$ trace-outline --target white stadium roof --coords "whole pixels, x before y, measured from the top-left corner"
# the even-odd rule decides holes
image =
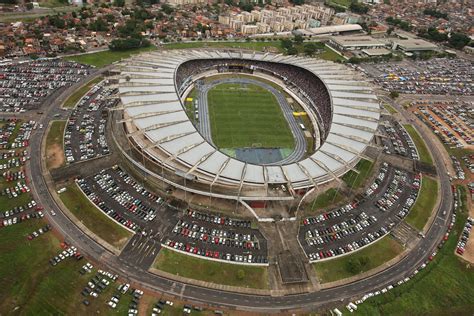
[[[153,151],[145,145],[147,154],[154,156],[156,148],[160,149],[160,154],[168,155],[168,161],[179,162],[179,170],[199,176],[204,175],[230,183],[239,183],[253,185],[291,183],[294,188],[307,187],[327,181],[346,172],[355,165],[373,137],[380,117],[380,106],[371,88],[350,69],[346,66],[311,58],[288,56],[267,53],[185,50],[175,50],[148,53],[132,59],[123,66],[119,83],[119,91],[124,110],[124,117],[130,125],[142,132],[130,133],[131,137],[146,137],[153,145]],[[229,157],[207,142],[190,121],[181,103],[175,84],[175,73],[179,65],[187,61],[199,59],[220,59],[222,58],[244,59],[284,63],[307,69],[321,79],[328,89],[331,100],[333,116],[327,139],[315,153],[301,161],[287,165],[279,166],[254,165]],[[164,158],[156,154],[156,160],[160,161]]]

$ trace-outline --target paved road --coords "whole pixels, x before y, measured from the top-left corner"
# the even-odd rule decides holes
[[[209,118],[209,114],[208,103],[207,104],[209,90],[218,85],[223,83],[242,84],[253,84],[261,87],[267,90],[275,96],[282,110],[284,116],[289,125],[291,131],[295,140],[295,149],[290,155],[279,161],[268,164],[271,165],[278,165],[294,163],[302,159],[306,151],[307,143],[303,130],[300,128],[299,123],[293,114],[293,110],[282,93],[270,85],[258,80],[243,78],[227,78],[213,81],[207,84],[199,85],[198,109],[199,113],[199,123],[198,128],[205,139],[212,144],[211,125]]]
[[[445,173],[444,166],[437,147],[432,145],[432,135],[425,135],[423,131],[419,131],[427,143],[428,147],[433,149],[434,162],[439,169],[441,188],[441,203],[433,224],[425,234],[426,238],[420,240],[414,251],[409,254],[398,263],[375,275],[353,283],[316,292],[287,296],[267,296],[249,295],[199,287],[185,284],[154,275],[137,267],[131,262],[121,259],[105,250],[102,246],[86,235],[65,215],[55,203],[48,190],[43,175],[43,170],[40,163],[41,141],[44,135],[44,130],[38,130],[31,136],[31,159],[29,171],[31,175],[33,192],[39,203],[44,206],[46,210],[55,210],[57,215],[53,217],[46,211],[47,217],[51,224],[83,253],[124,277],[129,281],[138,283],[144,288],[150,289],[178,296],[184,299],[219,306],[232,307],[263,312],[268,311],[278,312],[282,310],[298,308],[320,308],[329,303],[360,296],[366,293],[395,282],[413,272],[436,247],[444,234],[451,214],[453,202],[449,179]],[[46,106],[45,115],[40,119],[40,123],[47,124],[57,110],[61,97],[54,102]],[[404,116],[409,114],[395,105]],[[445,210],[447,215],[442,215]]]

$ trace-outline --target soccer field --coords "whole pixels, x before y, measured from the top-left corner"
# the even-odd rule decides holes
[[[212,138],[215,145],[219,148],[240,148],[249,147],[272,148],[294,148],[294,139],[287,122],[276,99],[269,91],[256,85],[250,84],[233,84],[223,83],[212,88],[208,93],[208,103],[211,127]]]

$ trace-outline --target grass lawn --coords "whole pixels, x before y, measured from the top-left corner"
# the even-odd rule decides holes
[[[220,84],[210,90],[208,94],[209,111],[211,126],[212,139],[217,147],[222,148],[262,147],[271,148],[294,148],[294,139],[289,127],[288,123],[284,117],[275,97],[267,90],[256,85],[250,84],[243,85],[237,84]]]
[[[71,108],[75,106],[84,95],[96,84],[103,80],[103,79],[102,75],[98,77],[93,79],[80,88],[76,91],[67,99],[63,105],[63,107],[67,108]]]
[[[331,188],[319,195],[317,197],[312,203],[311,201],[311,211],[324,208],[336,203],[340,202],[344,197],[340,194],[336,188]]]
[[[257,288],[264,289],[268,288],[267,275],[267,268],[243,265],[230,264],[201,259],[183,254],[164,248],[160,251],[154,264],[154,268],[170,273],[184,277],[220,284],[243,287]],[[243,272],[238,272],[239,270],[243,271],[244,276],[240,278],[238,274]]]
[[[52,233],[47,233],[31,241],[26,240],[27,235],[46,224],[42,221],[34,219],[4,228],[0,230],[0,286],[0,314],[4,315],[12,313],[15,307],[19,307],[18,313],[33,315],[46,314],[61,314],[65,312],[72,296],[80,292],[74,293],[80,276],[77,272],[79,265],[77,261],[67,260],[54,267],[49,266],[48,260],[59,252],[59,242]]]
[[[371,172],[373,168],[373,163],[367,160],[363,159],[359,161],[355,167],[355,169],[359,171],[359,173],[356,172],[352,170],[348,171],[342,178],[345,183],[350,187],[354,189],[360,187],[364,182],[367,177]]]
[[[61,167],[65,162],[64,152],[63,145],[63,140],[64,130],[66,125],[66,121],[62,120],[60,121],[53,121],[48,132],[46,140],[46,153],[47,159],[46,164],[48,169],[51,169]]]
[[[395,108],[390,105],[386,103],[383,103],[384,108],[391,114],[395,114],[399,112],[395,109]]]
[[[0,195],[0,212],[6,211],[11,209],[16,206],[22,206],[26,204],[31,201],[31,194],[29,193],[23,193],[18,196],[18,197],[9,199],[8,196],[4,195]],[[16,182],[11,182],[6,186],[14,186]]]
[[[124,59],[136,54],[152,51],[156,49],[155,45],[149,47],[133,49],[122,51],[110,51],[110,50],[99,52],[87,54],[83,54],[74,56],[65,57],[65,59],[71,61],[75,61],[84,64],[92,65],[99,68],[113,63],[122,59]]]
[[[386,236],[373,244],[355,253],[338,258],[313,264],[317,275],[322,284],[350,277],[373,269],[392,259],[402,252],[403,248],[400,244],[389,236]],[[368,258],[368,262],[361,266],[359,271],[355,274],[349,267],[351,261],[365,260],[363,259]]]
[[[132,235],[133,234],[116,223],[101,211],[94,206],[87,198],[76,184],[72,184],[65,187],[67,188],[66,192],[60,194],[60,198],[69,210],[77,218],[94,233],[112,245],[119,249],[123,247]]]
[[[414,205],[406,218],[406,222],[417,229],[421,231],[425,225],[432,212],[435,205],[438,187],[438,181],[423,175],[421,188],[417,199]]]
[[[433,163],[432,158],[429,151],[428,150],[425,143],[422,139],[421,137],[412,125],[406,124],[408,125],[403,125],[404,127],[410,135],[414,143],[417,148],[420,160],[421,161],[432,165]]]
[[[455,226],[446,244],[431,263],[411,280],[387,293],[370,299],[359,305],[356,314],[364,315],[471,315],[474,308],[474,267],[456,256],[454,252],[458,239],[466,220],[467,211],[460,208]]]
[[[0,230],[0,284],[0,315],[12,314],[33,315],[81,315],[104,314],[127,314],[123,311],[128,308],[129,301],[125,297],[120,303],[116,311],[112,311],[106,304],[115,291],[117,284],[113,283],[97,298],[87,297],[91,304],[88,308],[82,304],[83,297],[80,293],[89,280],[95,275],[96,268],[92,273],[84,275],[79,274],[80,267],[85,264],[86,260],[78,261],[71,259],[66,259],[53,268],[47,261],[60,252],[59,241],[52,233],[47,233],[31,241],[26,240],[27,235],[45,225],[45,222],[37,220],[30,220]],[[14,308],[20,308],[14,312]]]
[[[331,49],[327,47],[324,47],[324,51],[320,54],[314,56],[317,58],[318,58],[330,61],[334,61],[334,62],[338,61],[342,62],[346,60],[342,57],[342,56]]]

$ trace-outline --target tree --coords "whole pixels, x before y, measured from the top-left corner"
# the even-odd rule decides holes
[[[351,258],[346,263],[346,270],[352,274],[357,274],[361,272],[361,266],[359,261]]]
[[[294,38],[294,42],[297,44],[302,44],[304,40],[303,36],[301,35],[295,35]]]
[[[361,3],[355,2],[354,1],[350,4],[349,8],[352,12],[360,14],[365,14],[368,12],[369,8],[369,7]]]
[[[165,14],[169,15],[174,12],[174,8],[167,4],[163,4],[161,7],[161,9]]]
[[[399,93],[396,91],[391,91],[390,94],[390,98],[395,99],[399,97]]]
[[[108,27],[107,22],[106,22],[101,18],[100,17],[96,19],[96,20],[89,24],[89,30],[96,31],[100,31],[104,32],[108,30]]]
[[[289,48],[293,47],[293,42],[289,39],[282,39],[280,40],[281,46],[284,50],[288,50]]]
[[[237,279],[240,280],[244,280],[245,278],[245,271],[241,269],[240,268],[237,272]]]
[[[318,48],[316,44],[312,43],[308,43],[304,45],[304,50],[305,54],[309,56],[313,56],[317,50]]]
[[[467,35],[460,33],[453,33],[449,39],[448,41],[450,46],[451,46],[457,49],[462,49],[462,48],[470,43],[470,39]]]
[[[298,54],[298,50],[293,46],[291,46],[291,47],[287,49],[287,54],[290,55],[296,55]]]
[[[127,39],[113,39],[109,46],[110,49],[116,51],[121,51],[136,48],[143,47],[147,47],[151,45],[149,41],[145,39],[131,38]]]
[[[125,0],[114,0],[113,3],[116,7],[124,7],[125,3]]]
[[[49,24],[56,27],[56,28],[63,29],[66,27],[66,23],[64,19],[58,15],[53,15],[55,16],[48,16]]]
[[[246,3],[242,1],[239,3],[239,7],[243,10],[249,12],[251,12],[253,9],[253,5],[249,3]]]

